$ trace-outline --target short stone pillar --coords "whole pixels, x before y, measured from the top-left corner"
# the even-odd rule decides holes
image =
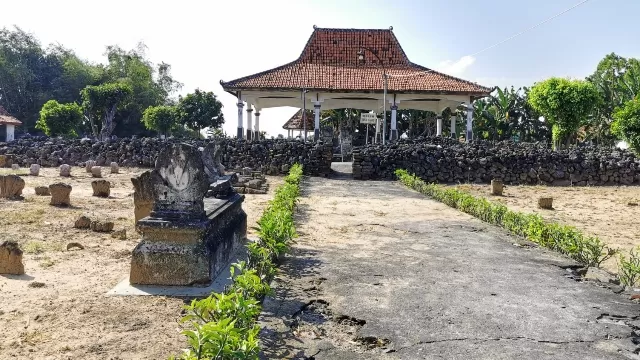
[[[95,165],[96,167],[96,161],[92,160],[89,160],[85,162],[85,168],[86,172],[91,174],[92,173],[92,169]]]
[[[36,164],[32,164],[30,167],[30,176],[39,176],[40,166],[41,165]]]
[[[119,167],[118,163],[114,162],[111,162],[110,165],[111,174],[118,174],[119,172]]]
[[[110,182],[106,180],[95,180],[91,182],[93,192],[93,196],[100,197],[105,197],[105,198],[110,196]]]
[[[98,166],[93,166],[91,169],[91,171],[92,177],[97,178],[101,178],[102,176],[102,167]]]
[[[70,194],[72,190],[72,186],[67,184],[61,183],[56,183],[49,186],[49,189],[52,197],[51,198],[50,205],[55,206],[60,206],[62,207],[71,205],[70,200]]]
[[[493,179],[492,181],[491,179],[491,194],[497,196],[502,196],[504,186],[502,180],[497,179]]]
[[[137,228],[142,234],[142,240],[132,252],[130,276],[129,280],[131,284],[147,285],[176,285],[187,286],[201,284],[209,284],[228,264],[232,255],[242,244],[246,236],[246,215],[240,206],[245,197],[234,193],[224,199],[203,199],[210,186],[205,170],[201,153],[197,148],[184,144],[174,144],[164,148],[158,155],[155,168],[150,175],[154,198],[153,210],[149,216],[138,221]]]
[[[136,223],[141,219],[149,216],[153,208],[154,200],[153,187],[151,181],[151,171],[146,171],[137,177],[131,178],[131,181],[134,187],[134,192],[133,196],[134,200],[134,214]]]
[[[540,197],[538,200],[538,207],[542,209],[546,209],[551,210],[553,209],[553,198],[551,197]]]
[[[70,177],[71,175],[71,166],[67,164],[64,164],[60,166],[59,171],[59,175],[62,177]]]
[[[20,168],[19,164],[12,164],[11,167],[12,170],[19,170]]]
[[[0,175],[0,198],[4,198],[18,200],[22,198],[22,192],[25,186],[25,182],[20,176],[14,175],[5,175],[7,176]]]
[[[24,266],[22,262],[22,256],[23,252],[19,247],[18,243],[13,241],[4,241],[0,246],[0,274],[21,275],[25,274]]]
[[[11,164],[11,160],[9,155],[0,155],[0,168],[9,167]]]

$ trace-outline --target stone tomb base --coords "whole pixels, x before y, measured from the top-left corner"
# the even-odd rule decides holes
[[[209,285],[212,281],[227,265],[236,251],[246,241],[247,216],[241,206],[245,196],[234,194],[226,199],[204,199],[206,217],[200,220],[175,218],[168,219],[149,216],[138,221],[137,228],[142,234],[142,240],[133,251],[129,281],[131,285],[165,285],[180,286]]]

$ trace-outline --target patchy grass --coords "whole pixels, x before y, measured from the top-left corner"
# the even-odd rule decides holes
[[[17,170],[14,170],[10,168],[0,168],[0,175],[12,175],[25,176],[29,176],[29,170],[27,169],[22,168]]]
[[[42,222],[45,213],[45,209],[39,208],[40,209],[19,210],[21,211],[11,210],[7,210],[0,212],[0,220],[8,224],[37,224]]]
[[[37,241],[33,240],[35,241],[30,241],[25,244],[23,248],[23,252],[26,254],[33,254],[35,255],[40,254],[45,252],[45,246],[44,242],[40,241]]]
[[[43,258],[39,265],[43,268],[49,268],[56,264],[56,261],[47,256]]]

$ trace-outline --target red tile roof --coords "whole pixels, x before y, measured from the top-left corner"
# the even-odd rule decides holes
[[[20,125],[23,123],[22,122],[13,117],[1,106],[0,107],[0,124],[5,125]]]
[[[283,129],[290,130],[302,130],[304,129],[303,125],[302,116],[303,109],[300,109],[283,125]],[[313,130],[315,126],[315,114],[313,110],[306,110],[306,114],[305,118],[306,122],[306,130]]]
[[[388,92],[429,93],[454,93],[476,95],[488,95],[492,89],[461,79],[434,71],[425,67],[410,62],[392,31],[373,29],[329,29],[315,28],[299,58],[292,62],[273,69],[227,82],[220,81],[225,91],[250,90],[279,90],[300,89],[354,92],[381,92],[383,68],[388,72]],[[359,52],[362,52],[363,60],[359,60]]]

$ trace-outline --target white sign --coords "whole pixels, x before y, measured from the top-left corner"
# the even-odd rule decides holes
[[[377,124],[378,120],[377,115],[374,113],[362,113],[361,116],[360,123],[363,124]]]

